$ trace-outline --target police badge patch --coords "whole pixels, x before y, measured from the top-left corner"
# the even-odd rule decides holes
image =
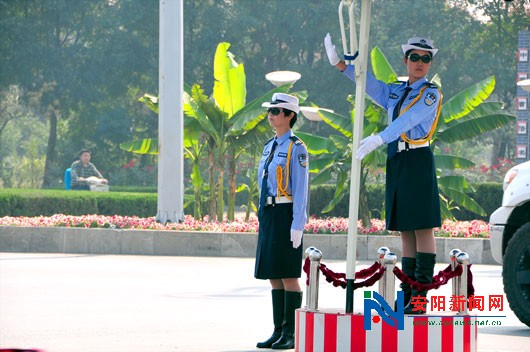
[[[298,156],[298,160],[301,167],[307,167],[307,155],[305,154],[299,154]]]
[[[427,93],[424,99],[424,103],[428,106],[430,106],[434,104],[436,102],[437,98],[435,94],[431,92],[430,92],[428,93]]]

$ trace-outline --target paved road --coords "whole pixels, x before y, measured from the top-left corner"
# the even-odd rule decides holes
[[[224,351],[257,351],[254,347],[256,342],[267,337],[271,330],[270,296],[268,282],[253,279],[253,259],[245,258],[167,257],[143,256],[40,254],[0,253],[0,348],[40,348],[48,352],[68,352],[103,351],[107,352]],[[505,301],[504,313],[505,318],[500,318],[502,326],[479,327],[479,351],[530,351],[530,329],[519,322]],[[501,266],[476,265],[472,268],[477,294],[502,294]],[[344,291],[321,280],[319,306],[323,308],[343,308],[345,304]],[[345,261],[323,261],[326,265],[337,272],[345,272]],[[355,296],[355,310],[362,311],[362,291]],[[436,295],[451,295],[448,285],[436,291]],[[372,262],[360,262],[356,270],[367,267]],[[438,265],[436,270],[443,269],[446,265]]]

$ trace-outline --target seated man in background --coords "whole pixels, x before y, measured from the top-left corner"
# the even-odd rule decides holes
[[[94,165],[90,162],[91,154],[90,150],[85,149],[80,152],[79,161],[76,161],[72,164],[71,169],[70,178],[71,176],[71,190],[90,190],[90,186],[91,182],[103,184],[108,184],[108,180],[104,178]]]

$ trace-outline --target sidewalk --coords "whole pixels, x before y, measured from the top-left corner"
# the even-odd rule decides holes
[[[270,288],[267,282],[253,279],[254,258],[134,256],[120,255],[87,255],[0,253],[0,348],[40,348],[48,352],[147,352],[183,351],[187,352],[254,351],[256,342],[268,337],[272,328],[270,306]],[[519,322],[504,299],[505,318],[501,318],[502,326],[479,328],[479,351],[530,351],[530,330]],[[474,283],[478,295],[502,294],[501,266],[473,265]],[[333,287],[321,278],[318,306],[328,308],[343,308],[345,304],[345,290]],[[336,272],[345,272],[345,261],[324,260],[323,263]],[[362,311],[363,291],[355,292],[355,311]],[[450,295],[450,284],[432,293],[436,295]],[[357,264],[356,271],[368,267],[374,261],[364,261]],[[444,264],[436,266],[436,272],[444,268]]]

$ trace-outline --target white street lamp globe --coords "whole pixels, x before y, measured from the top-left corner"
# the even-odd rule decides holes
[[[333,110],[329,109],[314,107],[305,106],[301,106],[300,110],[302,113],[308,120],[313,121],[322,121],[322,119],[318,112],[321,111],[326,111],[331,113],[335,112]]]
[[[287,84],[293,84],[301,78],[301,74],[297,72],[291,71],[275,71],[267,74],[266,74],[265,78],[269,81],[274,85],[278,87],[279,86]]]

